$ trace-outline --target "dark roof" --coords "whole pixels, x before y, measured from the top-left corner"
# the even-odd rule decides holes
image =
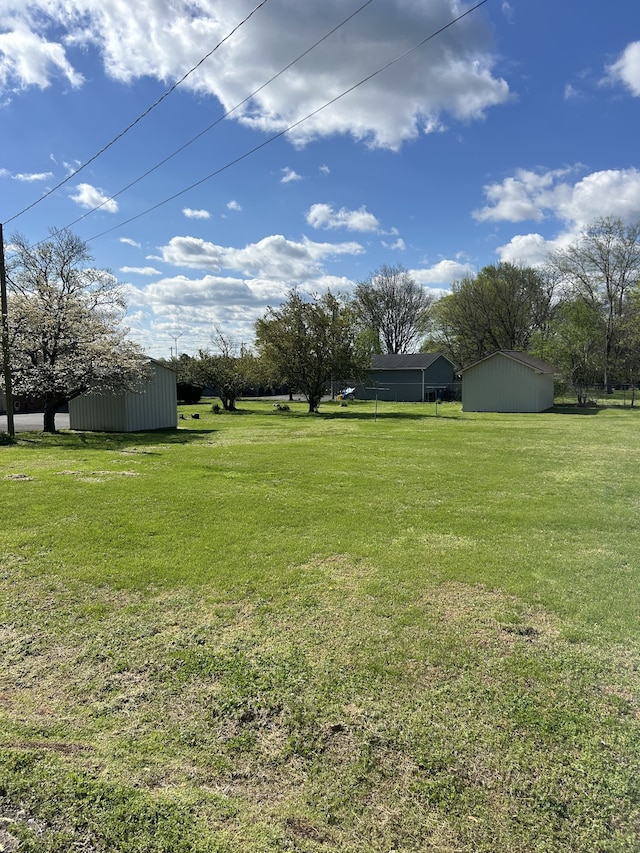
[[[463,372],[481,363],[498,355],[501,355],[524,365],[538,373],[547,374],[559,373],[557,368],[545,361],[537,358],[525,352],[500,350],[464,368]]]
[[[371,369],[378,370],[424,369],[428,368],[432,364],[441,357],[453,364],[448,358],[441,353],[396,354],[372,355]]]

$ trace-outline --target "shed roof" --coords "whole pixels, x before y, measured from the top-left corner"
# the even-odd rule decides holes
[[[453,364],[448,358],[441,353],[436,352],[434,353],[398,354],[391,354],[373,355],[372,358],[371,368],[377,370],[426,369],[438,359],[441,357]]]
[[[553,374],[559,372],[557,368],[545,361],[537,358],[527,353],[518,351],[513,351],[499,350],[477,361],[460,371],[463,373],[476,366],[488,360],[500,355],[522,364],[536,372],[542,374]]]

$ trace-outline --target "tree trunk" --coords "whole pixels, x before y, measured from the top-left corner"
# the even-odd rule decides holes
[[[44,415],[43,432],[54,433],[56,432],[55,423],[56,407],[45,402]]]

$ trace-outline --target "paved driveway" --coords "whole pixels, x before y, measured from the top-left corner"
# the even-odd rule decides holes
[[[42,431],[43,427],[43,413],[29,413],[25,414],[14,414],[14,426],[16,432],[35,431]],[[56,416],[56,429],[69,429],[69,413],[58,413]],[[0,432],[7,432],[7,419],[6,415],[0,415]]]

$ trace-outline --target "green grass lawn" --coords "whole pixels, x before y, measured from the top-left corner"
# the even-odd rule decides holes
[[[110,435],[90,433],[24,434],[0,451],[0,850],[36,853],[221,853],[283,851],[589,852],[640,851],[640,484],[640,411],[631,408],[571,409],[536,415],[465,414],[455,405],[379,404],[324,405],[319,416],[307,416],[303,403],[279,413],[268,403],[245,401],[236,415],[211,413],[211,402],[180,409],[186,416],[177,432]]]

